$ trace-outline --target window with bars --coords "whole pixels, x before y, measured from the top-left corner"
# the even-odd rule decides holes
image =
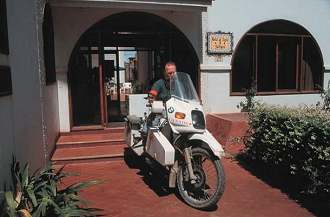
[[[0,96],[4,96],[11,95],[12,93],[12,88],[11,73],[10,68],[7,66],[0,66]]]
[[[7,15],[6,0],[0,0],[0,53],[6,55],[10,54],[9,53],[8,32],[7,19]],[[11,95],[12,93],[12,87],[11,74],[10,67],[8,66],[4,66],[0,65],[0,96],[4,96]]]
[[[322,56],[319,48],[315,41],[308,31],[296,24],[286,21],[272,21],[261,24],[255,27],[244,36],[236,49],[232,64],[231,87],[231,91],[232,95],[243,95],[246,89],[250,89],[252,84],[256,85],[257,94],[274,94],[318,92],[323,86],[323,80],[324,72]]]
[[[7,13],[6,4],[6,0],[0,0],[0,53],[5,54],[9,54],[8,33],[7,20]]]
[[[54,38],[53,22],[52,17],[51,8],[49,4],[45,5],[44,13],[44,17],[42,29],[43,31],[44,51],[45,75],[46,73],[46,83],[47,85],[56,82],[56,78],[55,59]]]

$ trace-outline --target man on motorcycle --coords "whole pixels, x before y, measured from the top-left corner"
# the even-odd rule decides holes
[[[176,73],[176,66],[174,62],[167,62],[165,65],[164,78],[160,79],[154,83],[150,91],[150,95],[152,96],[153,100],[157,100],[165,102],[171,97],[170,92],[170,80],[172,76]]]

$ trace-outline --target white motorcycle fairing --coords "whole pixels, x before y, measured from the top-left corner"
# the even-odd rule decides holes
[[[191,113],[192,110],[197,110],[203,112],[203,110],[202,105],[198,102],[186,102],[178,99],[172,98],[166,102],[167,116],[169,122],[172,128],[173,132],[178,133],[176,134],[185,133],[202,133],[206,130],[204,129],[198,129],[194,128]],[[179,119],[176,117],[176,113],[181,113],[185,115],[184,119]]]
[[[204,130],[206,131],[202,134],[196,133],[197,134],[192,134],[188,136],[188,141],[192,141],[196,140],[198,141],[202,141],[212,150],[213,154],[219,158],[224,157],[225,155],[225,153],[222,147],[222,146],[213,136],[208,130]]]

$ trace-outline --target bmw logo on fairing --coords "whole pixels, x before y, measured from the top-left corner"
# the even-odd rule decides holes
[[[168,110],[169,113],[173,113],[174,112],[174,108],[173,107],[169,107]]]

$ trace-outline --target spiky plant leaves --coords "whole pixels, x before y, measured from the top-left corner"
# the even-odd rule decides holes
[[[19,203],[15,201],[13,194],[14,193],[10,191],[6,191],[8,192],[5,192],[5,201],[7,204],[9,208],[16,209],[18,207]]]
[[[21,177],[21,184],[23,188],[27,186],[29,181],[29,164],[25,164],[24,168],[21,174],[22,174]]]
[[[29,198],[31,201],[33,205],[33,207],[36,207],[38,203],[36,198],[34,190],[30,188],[28,188],[27,190],[26,188],[27,195],[28,193]]]
[[[18,211],[19,216],[22,217],[32,217],[30,213],[29,214],[28,210],[24,209],[22,209]]]
[[[51,164],[48,164],[42,169],[35,171],[32,176],[29,173],[29,167],[27,163],[21,171],[20,165],[13,156],[12,171],[13,191],[6,194],[6,200],[4,201],[4,205],[2,209],[0,207],[0,212],[4,212],[0,216],[3,217],[15,217],[20,216],[35,217],[56,216],[67,217],[74,216],[80,217],[95,216],[92,212],[101,211],[97,209],[83,208],[81,207],[87,207],[87,202],[81,199],[78,195],[79,191],[92,185],[102,183],[99,181],[90,181],[74,184],[66,188],[59,190],[57,188],[62,179],[68,176],[69,174],[63,172],[63,167],[56,171]]]

